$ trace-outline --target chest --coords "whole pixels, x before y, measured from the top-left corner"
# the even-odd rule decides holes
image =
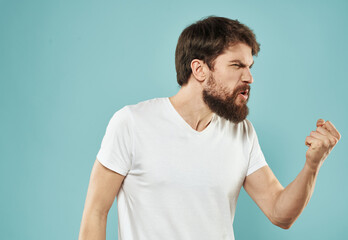
[[[232,195],[239,191],[244,180],[248,165],[248,147],[243,142],[225,135],[220,135],[213,138],[209,137],[205,138],[200,136],[195,136],[163,131],[158,134],[151,134],[144,132],[138,135],[135,139],[136,152],[132,167],[127,177],[130,184],[137,185],[143,189],[161,190],[170,189],[175,189],[185,191],[189,191],[193,189],[198,189],[206,194],[216,193],[226,195]]]

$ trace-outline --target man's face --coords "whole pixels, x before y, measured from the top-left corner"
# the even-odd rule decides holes
[[[248,101],[250,94],[250,85],[253,81],[250,69],[253,63],[253,59],[251,49],[249,46],[243,43],[239,43],[230,47],[222,54],[215,59],[214,71],[210,71],[210,74],[207,80],[204,84],[204,88],[202,93],[204,102],[207,104],[211,111],[222,117],[235,123],[238,123],[242,121],[247,117],[249,110],[246,104]],[[248,91],[246,93],[242,94],[240,93],[245,91]]]

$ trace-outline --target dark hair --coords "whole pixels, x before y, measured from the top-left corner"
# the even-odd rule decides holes
[[[175,63],[177,75],[177,81],[180,86],[182,86],[186,84],[192,72],[191,67],[191,61],[194,59],[199,59],[205,62],[208,66],[210,70],[214,71],[214,60],[221,54],[231,45],[240,42],[244,43],[251,47],[252,51],[252,55],[256,56],[260,50],[260,44],[256,41],[256,37],[250,28],[236,20],[229,19],[224,17],[208,16],[186,27],[181,34],[178,40],[175,53]]]

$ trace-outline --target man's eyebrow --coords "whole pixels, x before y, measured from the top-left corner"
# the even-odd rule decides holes
[[[246,67],[246,64],[245,64],[241,61],[237,59],[233,60],[228,61],[230,62],[238,62],[242,67]],[[252,63],[250,66],[250,69],[253,65],[254,63],[254,59]]]

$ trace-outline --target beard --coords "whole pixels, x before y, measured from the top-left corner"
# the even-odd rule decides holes
[[[246,104],[248,102],[250,95],[250,85],[242,85],[238,87],[229,95],[229,90],[221,88],[221,90],[217,87],[216,82],[212,74],[207,81],[207,88],[203,90],[202,95],[204,101],[210,109],[213,112],[227,120],[231,121],[236,124],[246,119],[246,118],[249,113],[249,109]],[[248,95],[248,100],[239,97],[240,92],[247,89],[249,90]],[[221,93],[224,95],[221,97]]]

